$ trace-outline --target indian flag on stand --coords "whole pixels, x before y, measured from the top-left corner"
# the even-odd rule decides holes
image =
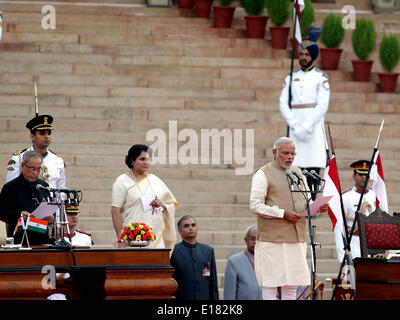
[[[13,236],[16,232],[20,230],[24,230],[25,229],[41,233],[45,233],[49,222],[31,217],[28,217],[26,222],[20,217],[14,231]]]
[[[41,233],[45,233],[47,228],[48,222],[43,220],[37,219],[32,217],[28,217],[27,226],[27,230],[29,230]]]
[[[22,224],[21,221],[21,216],[18,220],[18,221],[14,230],[13,237],[17,231],[25,229],[25,226],[23,218],[22,220]]]

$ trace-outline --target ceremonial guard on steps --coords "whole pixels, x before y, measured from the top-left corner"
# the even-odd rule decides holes
[[[349,165],[354,169],[353,178],[355,185],[350,189],[346,191],[342,194],[344,212],[346,217],[346,223],[349,233],[353,223],[360,198],[370,166],[370,161],[364,160],[359,160]],[[371,213],[376,209],[376,194],[372,189],[368,188],[364,192],[363,200],[360,207],[360,212],[368,216]],[[351,255],[353,259],[361,256],[360,249],[360,242],[357,224],[350,243],[351,251]],[[338,258],[339,262],[342,262],[344,254],[344,248],[342,236],[339,231],[338,233],[339,228],[335,228],[335,238]]]
[[[47,182],[51,188],[65,188],[66,179],[65,176],[65,165],[64,160],[49,149],[48,148],[51,142],[51,135],[54,128],[53,124],[53,117],[50,115],[37,115],[26,124],[26,126],[30,131],[30,137],[32,142],[32,146],[14,153],[8,163],[6,179],[6,183],[19,176],[21,172],[22,159],[25,152],[34,150],[40,153],[43,158],[42,169],[39,176],[40,179]]]
[[[330,97],[330,88],[328,76],[313,65],[317,58],[320,50],[314,41],[306,40],[299,45],[299,63],[301,68],[285,78],[279,101],[280,112],[286,121],[289,128],[288,135],[294,142],[296,149],[296,156],[293,164],[302,169],[314,170],[319,174],[321,168],[325,168],[326,162],[326,149],[324,125],[324,117],[328,109]],[[307,181],[310,188],[314,182],[307,176]],[[289,106],[289,89],[291,93],[291,100]]]

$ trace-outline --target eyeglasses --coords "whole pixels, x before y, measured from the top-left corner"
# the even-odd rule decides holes
[[[40,167],[38,168],[34,167],[30,167],[26,165],[24,166],[32,173],[36,172],[41,173],[39,172],[43,169]]]
[[[289,154],[293,156],[296,156],[296,152],[285,151],[281,151],[281,152],[283,155],[288,156]]]

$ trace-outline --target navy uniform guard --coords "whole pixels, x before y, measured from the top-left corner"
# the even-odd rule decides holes
[[[318,55],[319,49],[315,42],[308,40],[304,40],[299,46],[299,63],[302,68],[292,73],[292,82],[290,83],[290,75],[286,76],[279,100],[280,110],[289,127],[289,137],[294,140],[296,151],[296,156],[293,164],[302,169],[314,170],[319,174],[320,168],[325,168],[326,162],[326,150],[324,124],[324,117],[328,109],[330,96],[330,88],[328,76],[313,65]],[[289,106],[288,95],[290,84],[292,94],[291,109]],[[311,185],[307,178],[310,189]]]
[[[87,233],[80,230],[76,229],[78,222],[78,216],[80,212],[79,206],[73,198],[69,203],[65,205],[65,210],[67,217],[68,222],[70,231],[70,235],[72,242],[72,246],[77,247],[92,247],[93,243],[91,235]],[[67,300],[67,296],[62,293],[54,293],[46,298],[49,300]],[[68,273],[58,273],[57,278],[59,282],[64,283],[66,279],[68,279],[72,276]],[[64,233],[64,238],[69,244],[69,237],[68,233]]]
[[[30,131],[30,137],[32,142],[32,146],[14,153],[11,159],[8,163],[6,182],[8,182],[14,179],[20,175],[23,155],[25,152],[34,150],[40,153],[43,158],[42,169],[39,178],[42,180],[47,182],[51,188],[65,188],[66,179],[65,176],[65,164],[63,159],[50,150],[48,148],[51,142],[51,135],[54,128],[53,124],[53,117],[50,115],[38,115],[29,121],[26,126]]]
[[[82,231],[76,228],[78,224],[78,215],[80,211],[79,207],[76,201],[72,200],[71,203],[65,205],[65,209],[68,221],[70,233],[71,238],[73,246],[80,246],[91,247],[93,243],[92,241],[91,234]],[[64,239],[69,243],[69,237],[67,233],[64,233]]]
[[[355,217],[355,213],[357,209],[362,191],[365,183],[370,165],[370,161],[364,160],[359,160],[352,163],[350,167],[354,169],[353,174],[354,186],[350,189],[342,193],[343,204],[347,227],[349,232],[352,226]],[[366,188],[359,211],[367,216],[376,209],[376,194],[372,189]],[[350,245],[352,258],[360,257],[360,243],[357,226],[355,227]],[[335,231],[335,238],[338,258],[339,262],[342,262],[344,254],[342,235]],[[334,229],[338,230],[339,228]]]

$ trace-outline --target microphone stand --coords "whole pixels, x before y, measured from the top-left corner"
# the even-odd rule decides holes
[[[311,300],[315,300],[315,289],[316,267],[316,260],[315,245],[317,244],[314,240],[314,228],[311,224],[311,220],[310,203],[311,197],[309,198],[307,194],[308,192],[315,193],[315,194],[319,192],[323,189],[323,185],[318,191],[309,191],[306,186],[303,180],[299,179],[297,183],[294,179],[289,176],[291,180],[296,186],[298,190],[291,190],[291,192],[296,193],[300,192],[305,199],[306,203],[307,214],[308,220],[308,227],[310,240],[311,260]],[[302,180],[303,181],[304,189],[303,191],[300,185]],[[325,181],[322,178],[321,181]]]
[[[59,215],[56,222],[57,226],[57,232],[60,239],[56,241],[50,248],[60,249],[66,251],[70,251],[72,255],[73,262],[73,266],[77,265],[76,264],[75,254],[74,253],[72,243],[72,238],[70,232],[68,220],[66,218],[66,214],[64,201],[61,196],[59,191],[58,197],[56,197],[57,204],[59,208]],[[66,226],[69,242],[65,240],[64,235],[64,226]],[[67,201],[70,201],[69,194],[67,194]],[[57,239],[57,233],[56,236]]]

